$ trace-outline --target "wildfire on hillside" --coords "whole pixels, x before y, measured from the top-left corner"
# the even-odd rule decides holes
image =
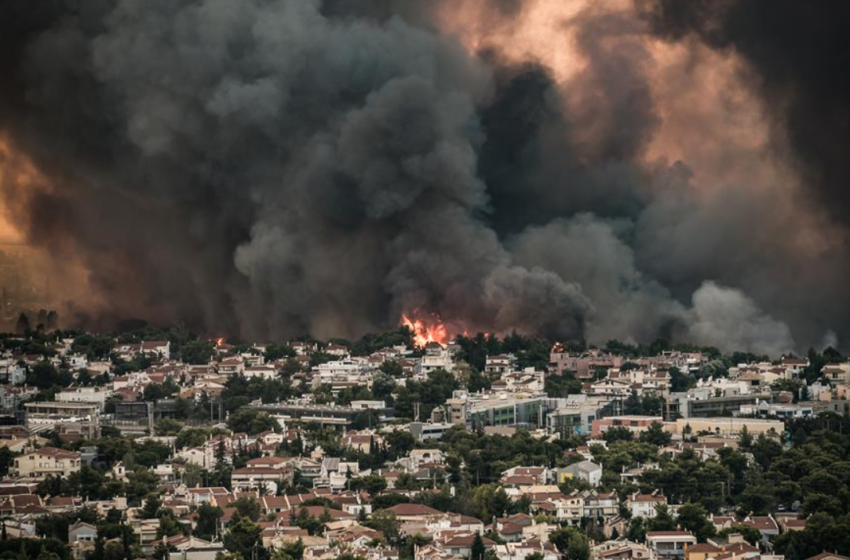
[[[426,320],[408,317],[408,315],[403,314],[401,324],[409,329],[412,335],[414,345],[421,348],[432,342],[435,342],[443,346],[447,345],[449,338],[448,330],[443,322],[437,316],[433,316],[431,320]]]

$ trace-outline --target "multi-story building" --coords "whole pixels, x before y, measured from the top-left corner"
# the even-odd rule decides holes
[[[10,356],[0,357],[0,382],[12,385],[24,384],[26,378],[26,371],[25,367],[19,364],[18,361]]]
[[[449,349],[444,347],[437,343],[431,343],[426,346],[424,355],[421,358],[415,368],[415,376],[422,378],[427,377],[428,373],[441,369],[450,372],[454,370],[454,363]]]
[[[594,420],[592,423],[592,437],[599,438],[609,429],[617,427],[624,427],[637,434],[646,430],[654,423],[660,423],[664,420],[659,416],[642,416],[635,415],[631,416],[618,416]]]
[[[757,404],[762,401],[773,402],[773,394],[769,391],[751,390],[751,387],[742,382],[737,382],[725,380],[717,380],[703,386],[699,386],[686,392],[672,393],[666,398],[666,417],[671,420],[678,418],[709,417],[729,416],[740,411],[742,406]]]
[[[10,474],[14,477],[42,479],[48,476],[66,477],[81,470],[81,457],[80,453],[52,447],[44,447],[27,452],[16,458],[10,470]]]
[[[626,507],[631,511],[632,517],[653,518],[657,515],[657,508],[660,506],[667,506],[667,501],[666,497],[656,493],[650,494],[644,494],[636,493],[629,496],[626,501]]]
[[[312,423],[345,431],[351,428],[354,420],[364,409],[351,406],[342,406],[320,405],[296,402],[285,402],[281,403],[256,405],[257,409],[267,412],[288,426]],[[379,407],[374,409],[382,421],[390,419],[394,416],[393,408]]]
[[[578,379],[592,379],[602,370],[621,367],[625,362],[623,357],[605,353],[599,350],[593,350],[580,354],[576,354],[565,351],[560,345],[555,345],[550,354],[549,370],[560,375],[567,371],[573,371]]]
[[[32,434],[53,430],[59,431],[62,426],[74,426],[74,432],[88,439],[95,439],[100,437],[100,408],[98,404],[77,402],[64,402],[49,401],[45,402],[33,402],[24,404],[26,415],[26,426]]]
[[[511,354],[502,354],[504,355],[487,356],[485,364],[485,373],[492,376],[499,376],[512,371],[516,362],[516,357]]]
[[[646,533],[646,541],[647,545],[657,558],[666,560],[679,559],[683,558],[686,550],[691,545],[695,545],[697,541],[696,537],[692,534],[686,531],[655,531]]]
[[[681,418],[671,425],[671,432],[681,434],[688,432],[694,435],[702,433],[708,433],[725,437],[737,437],[745,427],[751,435],[756,436],[763,434],[768,435],[772,434],[777,436],[783,432],[784,426],[783,421],[752,418],[730,417],[718,417],[714,418]]]
[[[57,402],[72,403],[86,403],[97,404],[102,411],[106,401],[114,392],[106,388],[94,387],[74,387],[60,391],[56,396]]]
[[[830,364],[823,367],[821,371],[822,375],[832,384],[845,385],[850,385],[850,362],[842,362],[844,363]]]

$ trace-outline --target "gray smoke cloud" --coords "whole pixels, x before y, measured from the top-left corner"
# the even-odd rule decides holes
[[[0,129],[49,179],[53,187],[30,195],[24,225],[31,240],[46,247],[63,238],[84,262],[100,305],[80,303],[82,319],[96,325],[132,316],[157,321],[183,320],[204,332],[277,339],[307,333],[318,337],[353,336],[395,324],[401,312],[437,313],[448,322],[491,332],[518,330],[563,339],[646,341],[658,337],[774,354],[816,342],[831,328],[841,340],[848,324],[832,307],[803,296],[784,297],[791,281],[812,289],[846,278],[843,263],[833,264],[825,254],[809,255],[799,263],[813,270],[788,280],[782,266],[803,253],[788,243],[776,216],[760,219],[761,235],[752,235],[753,215],[791,207],[745,185],[728,185],[705,196],[684,162],[647,164],[644,157],[664,118],[653,93],[653,62],[642,20],[629,12],[588,11],[572,22],[586,67],[568,83],[557,83],[545,66],[508,62],[497,52],[471,53],[439,28],[434,2],[283,0],[52,0],[34,13],[20,0],[0,5],[1,68],[10,79],[0,89]],[[524,12],[523,2],[494,3],[492,17],[510,20]]]

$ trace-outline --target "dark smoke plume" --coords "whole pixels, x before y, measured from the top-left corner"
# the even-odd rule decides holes
[[[847,34],[850,23],[850,4],[843,2],[796,2],[792,0],[640,0],[639,4],[658,35],[671,40],[680,40],[692,34],[714,49],[735,51],[748,62],[749,81],[764,99],[776,127],[776,133],[787,139],[807,181],[813,186],[827,208],[845,225],[850,203],[850,158],[846,157],[850,136],[850,75],[846,70],[850,65],[850,39]]]
[[[0,133],[45,176],[50,187],[28,190],[21,221],[30,240],[49,249],[61,243],[81,258],[99,303],[88,305],[89,322],[140,316],[154,321],[182,320],[206,332],[275,339],[307,332],[319,337],[353,336],[395,324],[403,311],[438,312],[446,321],[488,331],[520,330],[560,338],[647,340],[660,334],[721,347],[778,353],[816,342],[831,328],[841,340],[848,332],[848,317],[810,294],[834,293],[847,278],[845,262],[809,252],[798,263],[807,273],[787,272],[788,261],[803,254],[782,228],[799,191],[779,196],[745,184],[724,184],[706,193],[684,162],[648,161],[651,146],[665,126],[665,109],[658,97],[658,70],[645,21],[636,11],[588,8],[570,20],[582,69],[568,80],[558,79],[542,60],[517,61],[490,47],[473,53],[441,25],[450,3],[390,0],[53,0],[37,3],[9,0],[0,4],[0,65]],[[504,0],[488,4],[483,16],[505,25],[526,16],[533,3]],[[821,161],[822,181],[847,162]],[[0,180],[0,194],[21,197],[20,187]],[[768,212],[754,235],[752,212]],[[668,16],[655,13],[656,30],[669,27]],[[792,283],[809,294],[786,296]],[[792,140],[793,153],[808,161],[805,151]],[[677,80],[664,80],[668,95]]]

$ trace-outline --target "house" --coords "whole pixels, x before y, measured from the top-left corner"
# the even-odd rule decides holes
[[[778,524],[774,518],[770,516],[751,516],[744,519],[740,524],[751,527],[759,531],[762,535],[762,539],[766,543],[772,538],[776,536],[781,532]]]
[[[572,525],[578,525],[584,516],[583,507],[584,501],[580,496],[574,495],[566,496],[562,494],[535,497],[532,493],[532,502],[530,507],[530,511],[536,513],[544,513],[556,518],[559,522],[566,522]]]
[[[506,542],[515,542],[521,540],[523,536],[523,529],[532,526],[534,522],[532,517],[523,513],[519,513],[503,518],[495,518],[493,528],[498,535]]]
[[[559,484],[571,479],[575,479],[583,481],[594,487],[600,484],[603,470],[601,466],[589,461],[585,460],[557,470],[558,482]]]
[[[244,362],[241,357],[230,357],[221,361],[218,368],[219,374],[227,376],[234,375],[239,375],[243,373],[245,368]]]
[[[835,553],[824,552],[807,559],[805,560],[850,560],[850,557],[839,555]]]
[[[710,543],[699,543],[688,547],[685,553],[685,560],[709,560],[715,558],[724,551],[722,548]]]
[[[441,543],[443,549],[453,555],[468,559],[471,555],[472,545],[477,535],[470,533],[465,534],[455,535],[450,537]],[[485,549],[492,549],[497,543],[483,536],[482,539]]]
[[[197,448],[184,448],[175,453],[175,457],[185,461],[188,464],[198,466],[204,469],[211,469],[215,466],[217,461],[216,456],[217,446],[208,444]]]
[[[14,463],[10,470],[12,476],[23,478],[35,478],[40,479],[49,476],[66,477],[81,470],[81,457],[80,453],[52,447],[44,447],[39,449],[30,451],[21,456],[15,458]]]
[[[606,541],[592,547],[591,550],[591,560],[648,560],[652,557],[652,553],[649,548],[645,545],[622,539]]]
[[[246,466],[242,468],[234,469],[231,474],[231,485],[234,491],[246,491],[262,489],[270,494],[274,495],[283,484],[292,484],[294,472],[292,468],[261,467]]]
[[[347,357],[349,354],[349,349],[345,346],[339,344],[333,343],[329,343],[326,347],[324,351],[328,354],[335,356],[342,357]]]
[[[260,378],[268,380],[275,379],[277,376],[277,370],[271,366],[259,365],[244,368],[243,375],[247,378]]]
[[[427,464],[442,464],[445,462],[443,452],[437,449],[415,449],[410,451],[408,455],[411,469],[415,469]]]
[[[606,519],[614,517],[619,514],[619,501],[616,493],[600,493],[594,490],[581,492],[577,494],[584,500],[584,516],[587,517],[600,519]]]
[[[94,543],[97,538],[97,528],[94,526],[79,520],[68,528],[68,542],[71,544],[78,542]]]
[[[646,535],[646,544],[657,558],[662,559],[684,559],[685,551],[688,547],[697,543],[696,537],[692,534],[686,531],[680,531],[662,531],[648,532]]]
[[[547,473],[547,469],[543,467],[514,467],[502,472],[502,482],[506,484],[517,485],[541,485],[546,483]]]
[[[149,357],[159,358],[163,360],[170,360],[170,341],[147,341],[141,343],[139,351],[143,355]]]
[[[360,432],[352,431],[345,434],[342,438],[342,445],[367,454],[373,452],[373,445],[377,450],[383,442],[383,438],[378,434],[368,430]]]
[[[176,535],[167,539],[165,543],[169,549],[174,550],[170,553],[169,560],[214,560],[218,554],[226,552],[222,542],[215,543],[203,540],[193,536]]]
[[[516,361],[516,357],[509,354],[507,355],[496,355],[487,357],[485,363],[485,373],[492,376],[498,375],[499,376],[511,372]]]
[[[636,493],[629,496],[626,502],[626,507],[631,511],[632,517],[653,518],[657,515],[657,506],[667,505],[667,501],[666,497],[654,493],[649,495]]]
[[[432,519],[440,517],[444,515],[444,513],[430,507],[421,504],[407,503],[402,503],[387,509],[394,514],[399,521],[404,522],[419,522],[424,523]]]

